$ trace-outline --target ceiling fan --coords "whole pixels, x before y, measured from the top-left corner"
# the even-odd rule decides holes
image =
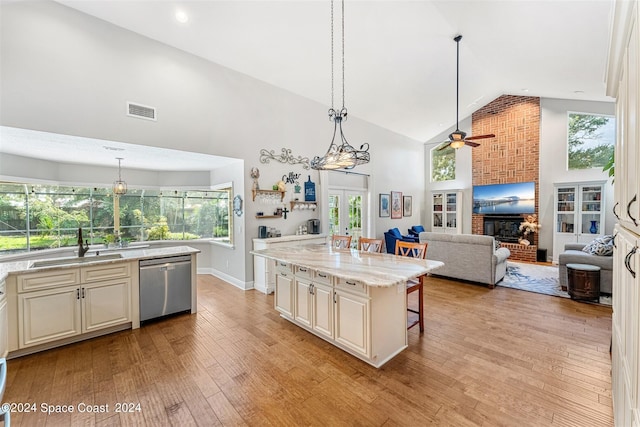
[[[453,39],[457,45],[457,56],[456,79],[456,130],[449,135],[449,139],[442,144],[437,150],[442,150],[450,146],[455,149],[463,147],[465,145],[476,147],[481,144],[472,141],[476,140],[496,137],[494,134],[490,134],[468,137],[467,137],[465,132],[459,130],[458,120],[459,110],[459,43],[462,38],[462,35],[458,35]]]

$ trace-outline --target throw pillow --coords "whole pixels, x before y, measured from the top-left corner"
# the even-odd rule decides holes
[[[606,235],[595,239],[584,247],[582,251],[593,255],[604,256],[611,256],[613,253],[613,236],[609,235]]]

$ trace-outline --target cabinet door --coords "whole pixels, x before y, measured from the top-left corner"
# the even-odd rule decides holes
[[[7,303],[7,299],[5,295],[1,295],[0,298],[0,358],[6,358],[8,351],[8,324]]]
[[[84,285],[81,289],[81,294],[83,310],[82,317],[82,332],[87,332],[129,322],[131,321],[131,309],[130,298],[131,288],[130,279],[123,279],[104,282],[100,282],[89,285]]]
[[[314,283],[313,294],[313,308],[312,327],[314,331],[327,337],[333,338],[334,328],[334,312],[333,289],[332,287],[316,283]]]
[[[293,319],[294,287],[293,275],[291,273],[279,272],[278,273],[275,278],[275,309],[284,315],[292,319]]]
[[[312,300],[311,285],[309,281],[296,278],[295,281],[295,313],[294,311],[295,320],[299,323],[310,328],[312,324]]]
[[[445,219],[443,218],[444,212],[444,193],[433,193],[432,198],[432,231],[437,232],[444,232],[444,223]]]
[[[66,287],[61,289],[31,292],[18,295],[18,323],[19,347],[23,348],[77,335],[81,333],[81,308],[79,296],[80,287]]]
[[[369,299],[338,290],[335,290],[335,340],[339,343],[367,357],[370,357],[369,330],[369,316],[370,306]]]

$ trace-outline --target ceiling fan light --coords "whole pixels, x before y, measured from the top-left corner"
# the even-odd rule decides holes
[[[453,140],[450,145],[452,148],[457,149],[462,147],[465,145],[464,141],[460,139],[455,139],[457,140]]]

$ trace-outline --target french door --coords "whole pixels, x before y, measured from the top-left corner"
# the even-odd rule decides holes
[[[366,235],[367,230],[365,230],[367,222],[365,217],[367,210],[367,200],[366,191],[337,189],[329,188],[329,235],[352,235],[351,248],[357,248],[358,240],[363,234]]]

